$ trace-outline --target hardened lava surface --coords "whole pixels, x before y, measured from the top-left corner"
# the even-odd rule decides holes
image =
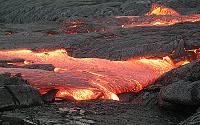
[[[183,1],[175,0],[162,0],[151,2],[147,0],[119,0],[115,1],[111,0],[104,1],[90,0],[85,1],[81,0],[74,1],[62,0],[57,0],[53,1],[49,0],[39,1],[5,0],[0,3],[0,60],[1,65],[0,72],[11,72],[12,74],[21,73],[22,78],[28,80],[31,85],[36,87],[42,94],[53,88],[61,89],[65,88],[65,91],[58,92],[57,98],[64,95],[65,102],[61,102],[57,101],[51,104],[47,104],[35,107],[25,108],[1,112],[0,117],[0,123],[11,124],[63,124],[139,124],[143,125],[150,124],[154,125],[167,124],[165,125],[176,124],[183,120],[182,124],[193,123],[194,119],[198,123],[198,101],[199,85],[198,87],[199,77],[198,73],[199,67],[200,30],[199,13],[199,1],[195,0],[187,0]],[[101,100],[103,99],[114,99],[119,101]],[[183,121],[195,112],[195,114],[185,121]],[[97,99],[90,102],[86,99]],[[14,107],[21,105],[15,102]],[[155,85],[147,86],[153,83],[156,79]],[[27,97],[23,100],[33,99]],[[5,91],[4,86],[0,88]],[[10,90],[15,92],[15,88]],[[78,100],[87,100],[87,101],[76,101]],[[26,101],[22,103],[30,104]],[[38,98],[41,100],[38,92]],[[187,92],[182,93],[183,90]]]

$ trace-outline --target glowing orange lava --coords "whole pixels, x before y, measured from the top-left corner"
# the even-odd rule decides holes
[[[166,7],[163,5],[161,5],[154,3],[151,8],[150,11],[142,16],[115,16],[114,19],[110,20],[111,19],[104,18],[97,20],[69,20],[64,23],[62,27],[62,31],[67,34],[78,34],[82,33],[101,32],[107,32],[111,30],[111,29],[120,28],[130,28],[140,26],[166,26],[173,25],[178,23],[191,22],[195,22],[200,21],[200,14],[196,14],[184,15],[179,14],[176,10]]]
[[[123,28],[130,28],[138,26],[166,26],[173,25],[177,23],[191,22],[195,22],[200,21],[200,14],[186,15],[181,15],[177,12],[174,10],[170,8],[168,8],[162,5],[157,4],[153,4],[151,9],[148,13],[143,16],[117,16],[114,18],[123,19],[128,19],[128,21],[120,26]]]
[[[53,64],[56,68],[52,71],[48,71],[36,69],[9,68],[0,68],[0,72],[10,72],[14,74],[21,73],[23,78],[29,81],[31,85],[35,86],[43,94],[49,90],[55,88],[60,90],[56,96],[58,98],[63,98],[75,100],[79,100],[104,99],[108,99],[119,100],[117,94],[121,93],[134,91],[135,93],[139,91],[151,83],[161,75],[166,72],[174,68],[183,64],[188,61],[184,61],[176,66],[169,57],[164,57],[161,59],[148,59],[144,58],[138,59],[132,59],[125,61],[111,61],[103,59],[91,58],[75,58],[68,56],[66,51],[63,49],[59,49],[54,51],[34,52],[27,50],[23,49],[21,50],[10,50],[0,51],[0,60],[5,60],[18,59],[20,58],[26,60],[23,65],[38,64]],[[196,54],[199,54],[199,50],[190,50],[196,52]]]
[[[173,25],[178,23],[191,22],[195,22],[200,21],[200,14],[196,14],[184,15],[179,14],[176,10],[166,7],[163,5],[161,5],[154,3],[151,8],[150,11],[142,16],[116,16],[111,20],[107,18],[103,18],[98,20],[69,20],[64,23],[62,27],[62,31],[67,34],[78,34],[82,33],[101,32],[107,32],[111,30],[111,29],[120,28],[130,28],[140,26],[166,26]]]
[[[155,15],[167,15],[180,16],[180,14],[174,10],[170,8],[165,7],[165,6],[154,3],[152,6],[152,7],[150,11],[150,13],[149,11],[146,15],[148,16]]]

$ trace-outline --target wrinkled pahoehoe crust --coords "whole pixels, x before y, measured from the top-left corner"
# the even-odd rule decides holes
[[[142,15],[147,12],[150,7],[152,3],[148,0],[140,0],[142,1],[134,0],[79,0],[74,1],[72,0],[42,0],[44,1],[38,0],[33,1],[31,0],[2,0],[0,3],[0,22],[7,23],[29,23],[39,21],[55,21],[59,20],[63,18],[70,18],[72,19],[77,17],[80,18],[95,18],[108,16],[131,15]],[[193,13],[200,13],[200,8],[199,10],[200,2],[197,0],[186,0],[182,1],[178,0],[153,0],[153,2],[158,2],[169,7],[174,8],[179,12],[184,14]]]

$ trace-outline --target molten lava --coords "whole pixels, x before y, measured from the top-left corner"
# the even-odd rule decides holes
[[[120,28],[130,28],[140,26],[166,26],[173,25],[178,23],[191,22],[195,22],[200,21],[200,14],[182,15],[180,14],[176,11],[163,5],[155,4],[153,4],[149,12],[145,14],[143,15],[145,16],[116,16],[112,19],[103,18],[98,20],[69,20],[64,23],[62,27],[62,31],[67,34],[77,34],[82,33],[101,32],[107,32],[111,30],[111,29]]]
[[[177,23],[191,22],[195,22],[200,21],[200,14],[186,15],[181,15],[177,12],[174,10],[170,8],[168,8],[162,5],[157,4],[153,4],[151,10],[144,16],[116,16],[116,18],[123,20],[128,19],[128,21],[120,26],[123,28],[130,28],[138,26],[166,26],[173,25]]]
[[[108,99],[119,100],[116,94],[133,91],[136,92],[140,91],[141,89],[150,84],[156,79],[164,73],[178,66],[168,57],[165,57],[157,59],[148,59],[144,58],[136,59],[132,59],[125,61],[111,61],[103,59],[91,58],[75,58],[68,56],[66,51],[63,49],[59,49],[54,51],[34,52],[30,50],[23,49],[21,50],[8,50],[0,51],[0,60],[25,59],[23,65],[40,64],[53,64],[56,68],[52,71],[48,71],[37,69],[8,68],[0,68],[0,72],[10,72],[14,74],[21,73],[23,78],[29,81],[29,83],[37,88],[43,94],[49,90],[54,88],[59,89],[59,91],[56,96],[58,98],[63,98],[75,100],[88,100],[101,98],[102,99]],[[195,52],[198,56],[200,54],[199,50],[190,50]],[[188,61],[187,60],[177,65],[179,66],[183,64]]]
[[[154,15],[169,15],[176,16],[180,16],[180,14],[174,10],[170,8],[165,7],[165,6],[154,3],[151,8],[150,12],[149,12],[145,15],[149,16]]]
[[[51,64],[55,67],[54,71],[47,71],[39,69],[6,68],[0,68],[0,72],[10,72],[14,74],[21,73],[23,78],[29,81],[29,83],[37,88],[43,94],[52,89],[60,89],[56,96],[58,98],[62,98],[74,100],[108,99],[119,100],[116,94],[133,91],[137,92],[153,82],[156,79],[164,73],[174,68],[191,62],[192,60],[184,58],[178,62],[173,60],[168,56],[156,59],[149,59],[145,58],[135,59],[130,59],[126,61],[112,61],[103,59],[91,58],[75,58],[68,56],[66,50],[62,49],[51,51],[35,52],[25,49],[19,50],[8,50],[0,51],[0,60],[7,60],[6,63],[10,65],[22,66],[36,64]],[[95,32],[103,32],[113,28],[129,28],[139,26],[167,26],[182,22],[193,22],[200,21],[200,14],[188,15],[181,15],[174,10],[158,4],[153,4],[151,10],[143,16],[118,16],[114,18],[117,23],[118,20],[117,26],[110,20],[105,20],[104,25],[100,24],[101,21],[85,21],[75,20],[67,21],[64,25],[63,31],[68,34],[86,33]],[[195,59],[200,58],[200,49],[193,50],[186,50],[186,52],[191,52],[195,54]],[[109,39],[116,36],[111,35],[104,38]],[[47,36],[52,36],[54,32],[49,32]],[[16,59],[21,59],[21,61],[13,62]]]

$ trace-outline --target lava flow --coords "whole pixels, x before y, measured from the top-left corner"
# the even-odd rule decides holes
[[[131,28],[139,26],[168,26],[173,25],[178,23],[191,22],[195,22],[200,21],[200,14],[181,15],[176,11],[163,5],[161,5],[154,3],[151,8],[149,12],[148,12],[142,16],[115,16],[115,17],[111,19],[107,18],[104,18],[97,20],[71,20],[66,21],[63,25],[62,30],[64,32],[67,34],[77,34],[82,33],[101,32],[107,32],[111,30],[111,29],[120,28]]]
[[[23,49],[21,50],[8,50],[0,51],[0,60],[4,60],[25,59],[24,63],[19,65],[44,64],[53,64],[56,68],[52,71],[48,71],[37,69],[8,68],[0,68],[0,72],[9,72],[13,74],[21,73],[23,78],[29,81],[30,84],[35,87],[43,94],[52,89],[60,89],[56,96],[58,98],[62,98],[76,100],[88,100],[101,98],[102,99],[108,99],[119,100],[116,94],[133,91],[136,92],[140,91],[141,89],[150,84],[156,79],[164,73],[176,67],[177,67],[169,57],[165,57],[158,59],[148,59],[144,58],[136,59],[132,59],[125,61],[111,61],[103,59],[91,58],[75,58],[68,56],[66,51],[64,49],[60,49],[52,51],[40,52],[34,52],[30,50]],[[188,61],[184,61],[186,62],[179,63],[179,66],[183,64]],[[194,50],[199,56],[199,51]],[[18,65],[20,63],[15,63]]]
[[[191,22],[195,22],[200,21],[200,14],[182,15],[181,15],[177,12],[174,10],[170,8],[168,8],[162,5],[157,4],[153,4],[150,11],[143,16],[116,16],[116,18],[121,19],[128,19],[128,21],[120,26],[123,28],[129,28],[139,26],[166,26],[173,25],[177,23]]]
[[[180,14],[174,10],[170,8],[165,7],[165,6],[154,3],[152,6],[150,11],[146,14],[147,16],[156,15],[167,15],[180,16]]]
[[[103,59],[91,58],[75,58],[68,56],[66,50],[62,49],[51,51],[35,52],[25,49],[19,50],[8,50],[0,51],[0,60],[8,60],[3,62],[7,62],[8,65],[23,66],[35,64],[51,64],[55,67],[54,71],[48,71],[40,69],[9,68],[0,68],[0,72],[9,72],[14,74],[21,73],[23,78],[29,81],[29,83],[37,88],[43,94],[52,89],[60,89],[56,96],[58,98],[62,98],[76,100],[106,99],[120,100],[119,99],[116,94],[127,92],[137,92],[150,84],[160,76],[168,71],[172,70],[172,69],[190,62],[194,59],[200,58],[200,49],[192,50],[184,50],[187,52],[192,52],[196,57],[191,59],[184,58],[179,61],[174,61],[168,56],[156,59],[149,59],[145,58],[135,59],[130,59],[126,61],[112,61]],[[117,23],[110,22],[110,20],[105,20],[103,24],[101,21],[88,21],[72,20],[65,23],[64,26],[63,31],[68,34],[86,33],[95,32],[105,32],[113,28],[130,28],[138,26],[166,26],[184,22],[193,22],[200,21],[200,14],[186,15],[182,15],[174,10],[158,4],[153,4],[151,10],[143,16],[118,16],[114,18]],[[49,33],[50,37],[53,33]]]

